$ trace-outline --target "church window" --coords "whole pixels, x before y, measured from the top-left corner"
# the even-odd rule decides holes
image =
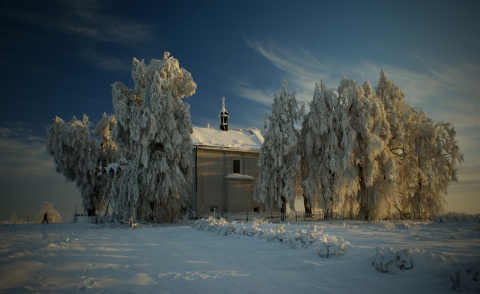
[[[241,173],[241,169],[240,160],[233,160],[233,173],[241,174],[239,173]]]

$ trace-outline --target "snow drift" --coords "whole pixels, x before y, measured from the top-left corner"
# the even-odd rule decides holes
[[[278,225],[275,230],[271,228],[259,228],[260,224],[265,223],[260,220],[256,220],[251,223],[238,223],[235,221],[228,223],[224,218],[216,219],[210,217],[206,219],[200,219],[195,221],[194,225],[197,229],[215,232],[221,235],[228,235],[233,234],[249,236],[255,236],[260,239],[264,239],[270,242],[277,242],[282,243],[292,248],[307,248],[311,247],[315,249],[318,255],[325,258],[344,255],[352,246],[350,242],[346,241],[341,237],[332,236],[327,234],[323,234],[322,230],[318,231],[316,225],[312,225],[309,229],[302,229],[294,231],[289,231],[284,229],[284,225]]]

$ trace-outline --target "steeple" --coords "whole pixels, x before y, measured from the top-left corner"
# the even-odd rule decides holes
[[[227,111],[225,107],[225,97],[222,97],[222,109],[220,113],[220,129],[223,131],[228,131],[228,118],[229,116]]]

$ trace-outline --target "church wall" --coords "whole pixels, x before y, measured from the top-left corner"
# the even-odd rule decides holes
[[[223,152],[200,148],[196,148],[196,190],[193,196],[196,197],[196,211],[201,214],[209,212],[212,209],[219,211],[224,208],[224,201],[223,197],[225,186],[224,188],[225,161]]]
[[[251,180],[226,180],[227,195],[226,200],[226,211],[231,213],[250,212],[252,211],[252,196],[251,198],[253,188]]]
[[[199,214],[204,214],[215,209],[218,212],[249,212],[254,211],[254,208],[260,208],[259,204],[253,201],[254,189],[259,170],[257,165],[258,157],[258,153],[224,149],[213,149],[196,147],[195,154],[196,162],[194,179],[191,194],[191,200],[192,210],[194,210]],[[254,180],[246,181],[227,181],[226,176],[234,172],[235,159],[240,162],[240,174],[252,176]]]

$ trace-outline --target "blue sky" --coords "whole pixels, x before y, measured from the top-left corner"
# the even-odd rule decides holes
[[[344,76],[376,85],[381,70],[402,89],[411,105],[421,108],[436,121],[450,122],[455,126],[460,147],[466,159],[460,167],[460,181],[452,185],[449,191],[447,210],[480,214],[480,131],[480,32],[480,1],[173,1],[42,1],[0,0],[1,109],[0,113],[0,220],[9,217],[14,211],[25,219],[30,208],[34,216],[44,200],[53,202],[66,221],[70,219],[76,204],[80,207],[80,197],[73,183],[66,183],[62,176],[55,173],[53,162],[46,154],[43,139],[55,115],[67,120],[74,116],[80,118],[85,112],[95,124],[104,112],[112,113],[111,84],[119,80],[132,87],[130,73],[132,57],[148,61],[162,58],[164,51],[169,51],[192,76],[198,86],[196,94],[186,100],[191,106],[192,123],[199,126],[217,125],[222,96],[226,96],[231,128],[263,127],[264,113],[270,111],[273,95],[281,86],[283,79],[288,81],[288,88],[301,101],[311,101],[315,84],[322,80],[331,88],[337,87],[340,79]]]

